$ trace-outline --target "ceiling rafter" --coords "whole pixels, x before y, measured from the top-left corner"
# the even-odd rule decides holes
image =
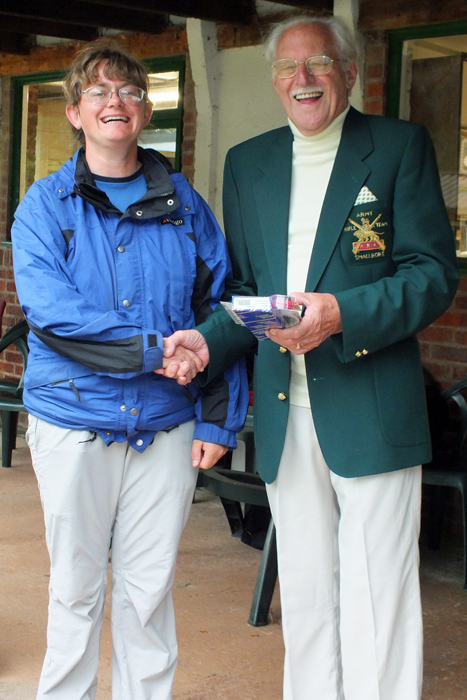
[[[0,30],[0,53],[6,53],[20,55],[28,55],[32,44],[31,37],[27,34],[16,32],[4,32]]]
[[[135,10],[208,20],[217,22],[245,24],[250,22],[256,13],[254,0],[211,0],[134,0],[92,0],[93,4]],[[87,0],[77,0],[78,4]]]
[[[304,10],[309,10],[322,13],[324,12],[332,14],[334,6],[334,0],[270,0],[273,2],[277,2],[281,4],[284,4]]]
[[[26,35],[40,35],[63,38],[81,41],[90,41],[98,35],[98,27],[86,27],[78,25],[68,24],[58,21],[37,20],[39,19],[30,20],[22,18],[5,15],[1,15],[1,32],[5,33],[10,32]]]
[[[13,3],[9,0],[0,0],[0,52],[26,54],[34,44],[34,35],[43,35],[81,41],[91,40],[98,35],[102,28],[140,33],[159,34],[169,25],[169,15],[212,21],[224,25],[234,24],[238,27],[243,26],[246,30],[257,25],[256,0],[66,0],[24,0],[20,3]],[[286,4],[299,10],[308,10],[320,13],[333,13],[333,0],[277,0],[282,4]]]
[[[26,19],[53,22],[59,17],[61,23],[91,27],[104,27],[110,29],[157,33],[163,29],[168,23],[168,18],[163,14],[138,10],[129,10],[125,8],[114,8],[110,11],[108,7],[86,0],[67,0],[67,2],[58,2],[54,0],[43,0],[39,3],[34,0],[24,0],[20,3],[12,5],[10,0],[0,0],[0,27],[3,15],[17,17]]]

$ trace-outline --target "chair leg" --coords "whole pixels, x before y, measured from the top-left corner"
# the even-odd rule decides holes
[[[17,448],[17,430],[19,414],[17,411],[11,413],[10,435],[11,445],[12,450]]]
[[[220,497],[221,502],[227,517],[232,536],[235,537],[241,537],[244,529],[244,524],[243,515],[240,503],[223,497]]]
[[[460,490],[462,498],[463,518],[463,525],[464,547],[464,589],[467,590],[467,490],[464,483],[460,485]]]
[[[2,466],[6,468],[11,467],[12,455],[12,450],[16,440],[17,413],[9,411],[1,411],[2,425]]]
[[[430,488],[430,503],[428,529],[428,546],[429,550],[439,550],[440,548],[442,529],[446,506],[447,493],[445,486],[431,485]]]
[[[271,518],[264,546],[253,597],[248,624],[255,627],[264,626],[268,624],[268,616],[278,572],[277,561],[276,532],[272,518]]]

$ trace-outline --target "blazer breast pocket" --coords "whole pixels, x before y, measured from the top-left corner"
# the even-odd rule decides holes
[[[389,208],[379,201],[374,201],[358,205],[353,207],[345,224],[341,238],[341,250],[344,261],[352,265],[365,265],[386,262],[391,258],[393,235],[392,221]]]

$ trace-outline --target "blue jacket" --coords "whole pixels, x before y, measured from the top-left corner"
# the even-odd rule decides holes
[[[123,213],[113,206],[105,193],[96,187],[81,149],[57,172],[34,183],[18,207],[12,232],[16,287],[23,311],[31,329],[29,364],[25,380],[24,403],[29,412],[59,426],[96,431],[106,443],[128,439],[130,445],[142,453],[158,430],[167,430],[196,417],[195,438],[232,447],[236,445],[235,433],[242,428],[248,401],[247,382],[243,362],[236,363],[202,390],[193,382],[187,388],[154,373],[162,364],[163,338],[177,330],[190,328],[208,317],[217,304],[231,270],[223,235],[211,211],[182,175],[171,170],[168,161],[154,151],[138,149],[147,185],[147,193]]]

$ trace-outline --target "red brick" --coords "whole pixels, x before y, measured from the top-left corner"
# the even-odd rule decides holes
[[[431,358],[441,360],[460,362],[467,364],[467,346],[454,346],[431,344],[430,353]]]
[[[185,124],[183,130],[183,135],[184,141],[187,139],[193,139],[195,136],[196,131],[194,122],[193,124]]]
[[[368,65],[366,72],[366,79],[383,79],[385,74],[385,66],[383,62],[375,64]]]
[[[423,361],[423,365],[434,378],[437,381],[443,384],[443,389],[450,385],[456,381],[453,377],[452,366],[447,366],[443,364],[427,360],[428,361]]]
[[[430,326],[421,332],[418,336],[421,341],[432,341],[440,343],[450,343],[454,340],[453,336],[454,332],[453,329],[436,326]]]
[[[187,179],[191,185],[193,185],[194,177],[194,170],[193,166],[187,166],[189,167],[182,166],[182,172],[183,174]]]
[[[379,100],[375,101],[374,100],[365,102],[365,107],[364,111],[368,114],[379,115],[384,115],[384,104],[383,100]]]
[[[182,162],[184,167],[186,166],[190,166],[194,165],[194,154],[192,153],[184,153],[182,156]]]
[[[458,292],[452,305],[454,309],[459,310],[466,310],[467,308],[467,293],[463,291],[458,291]]]
[[[380,82],[375,83],[371,83],[367,84],[365,90],[365,94],[369,97],[380,97],[384,95],[384,84]]]
[[[369,47],[366,52],[366,61],[367,65],[378,64],[385,62],[386,54],[386,45],[374,45],[376,46]]]
[[[467,330],[465,331],[461,331],[454,329],[453,332],[453,340],[455,344],[463,345],[467,345]]]
[[[20,353],[15,349],[10,349],[12,350],[7,349],[4,353],[4,361],[5,361],[12,364],[18,364],[22,363],[22,358],[21,353]]]
[[[453,384],[466,378],[467,374],[467,365],[453,365],[451,368],[451,380],[450,384]]]
[[[435,321],[435,325],[442,325],[450,327],[467,327],[467,314],[460,312],[452,312],[448,311],[442,315],[439,319]]]

